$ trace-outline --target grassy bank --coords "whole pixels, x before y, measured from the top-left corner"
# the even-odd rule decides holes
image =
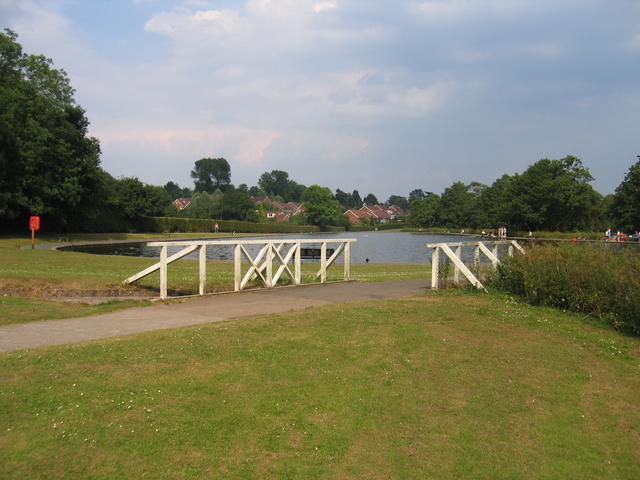
[[[21,248],[29,245],[29,238],[0,238],[0,299],[0,324],[6,324],[87,315],[132,306],[132,301],[120,302],[128,296],[157,296],[159,281],[158,273],[153,274],[130,286],[123,286],[121,282],[126,278],[158,261],[146,258],[93,255],[83,253]],[[378,281],[427,278],[427,266],[411,264],[370,264],[352,266],[351,278],[361,281]],[[196,260],[180,260],[170,266],[168,277],[171,294],[180,295],[197,293],[198,266]],[[227,262],[207,262],[207,292],[226,291],[233,290],[233,265]],[[103,235],[76,235],[68,237],[69,241],[136,240],[160,238],[159,235],[145,236],[133,234],[107,234]],[[78,297],[101,296],[108,297],[118,295],[111,304],[100,307],[89,305],[64,303],[45,300],[60,297]],[[313,282],[318,265],[304,264],[302,278],[303,283]],[[342,266],[336,265],[329,269],[328,280],[342,280]],[[185,238],[194,234],[175,234],[171,238]],[[52,236],[39,241],[57,241],[60,237]],[[222,238],[225,234],[208,234],[212,238]]]
[[[505,297],[442,293],[402,300],[333,306],[183,329],[162,331],[68,347],[53,347],[0,355],[0,477],[5,479],[270,478],[340,479],[377,478],[636,478],[640,462],[640,386],[638,340],[584,323],[581,318],[552,309],[523,306]]]

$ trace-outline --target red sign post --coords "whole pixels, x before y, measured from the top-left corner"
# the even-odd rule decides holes
[[[38,216],[31,216],[29,220],[29,228],[31,229],[32,239],[32,249],[34,249],[35,243],[35,231],[39,230],[40,228],[40,217]]]

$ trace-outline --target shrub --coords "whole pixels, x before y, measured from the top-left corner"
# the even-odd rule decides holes
[[[640,334],[640,251],[635,246],[577,244],[565,244],[555,245],[532,245],[525,255],[518,255],[503,262],[498,268],[490,280],[491,285],[501,290],[523,297],[530,303],[536,305],[547,305],[595,316],[609,322],[613,327],[636,335]]]

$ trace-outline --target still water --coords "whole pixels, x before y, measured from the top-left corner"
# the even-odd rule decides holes
[[[357,242],[351,245],[351,263],[366,263],[367,259],[372,263],[430,263],[432,250],[426,247],[427,243],[471,241],[477,240],[481,237],[467,236],[463,237],[452,235],[394,232],[342,232],[338,233],[298,234],[271,236],[241,237],[244,239],[292,239],[303,238],[307,239],[318,238],[335,239],[344,238],[356,238]],[[160,247],[150,247],[143,243],[102,244],[66,247],[62,249],[95,254],[138,256],[159,258]],[[233,247],[226,245],[207,247],[207,259],[212,260],[222,260],[231,261],[233,257]],[[249,245],[247,250],[254,255],[259,250],[260,246]],[[167,254],[171,255],[184,247],[169,247]],[[472,251],[467,249],[463,251],[463,258],[472,255]],[[198,254],[194,253],[184,258],[197,258]],[[321,247],[319,244],[305,245],[305,247]],[[335,248],[338,246],[329,244],[327,248]],[[313,263],[319,260],[302,260]]]

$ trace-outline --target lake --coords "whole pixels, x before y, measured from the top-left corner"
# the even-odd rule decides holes
[[[242,237],[242,239],[267,239],[274,240],[278,239],[315,238],[356,238],[357,242],[351,246],[351,263],[366,263],[366,258],[371,263],[430,263],[432,250],[426,247],[427,243],[470,241],[479,240],[481,237],[469,236],[461,237],[457,235],[393,232],[342,232],[338,233],[300,234],[269,236]],[[94,254],[136,256],[159,258],[160,247],[148,247],[145,242],[135,243],[105,244],[84,245],[65,247],[61,249]],[[218,260],[229,261],[233,260],[233,246],[207,246],[207,259],[212,260]],[[472,254],[472,249],[464,249],[463,258],[469,261]],[[247,250],[254,254],[259,250],[259,246],[249,245]],[[169,247],[169,255],[178,251],[183,247]],[[314,263],[319,260],[303,259],[304,262]],[[197,258],[197,252],[184,258]],[[327,246],[332,249],[332,244]]]

